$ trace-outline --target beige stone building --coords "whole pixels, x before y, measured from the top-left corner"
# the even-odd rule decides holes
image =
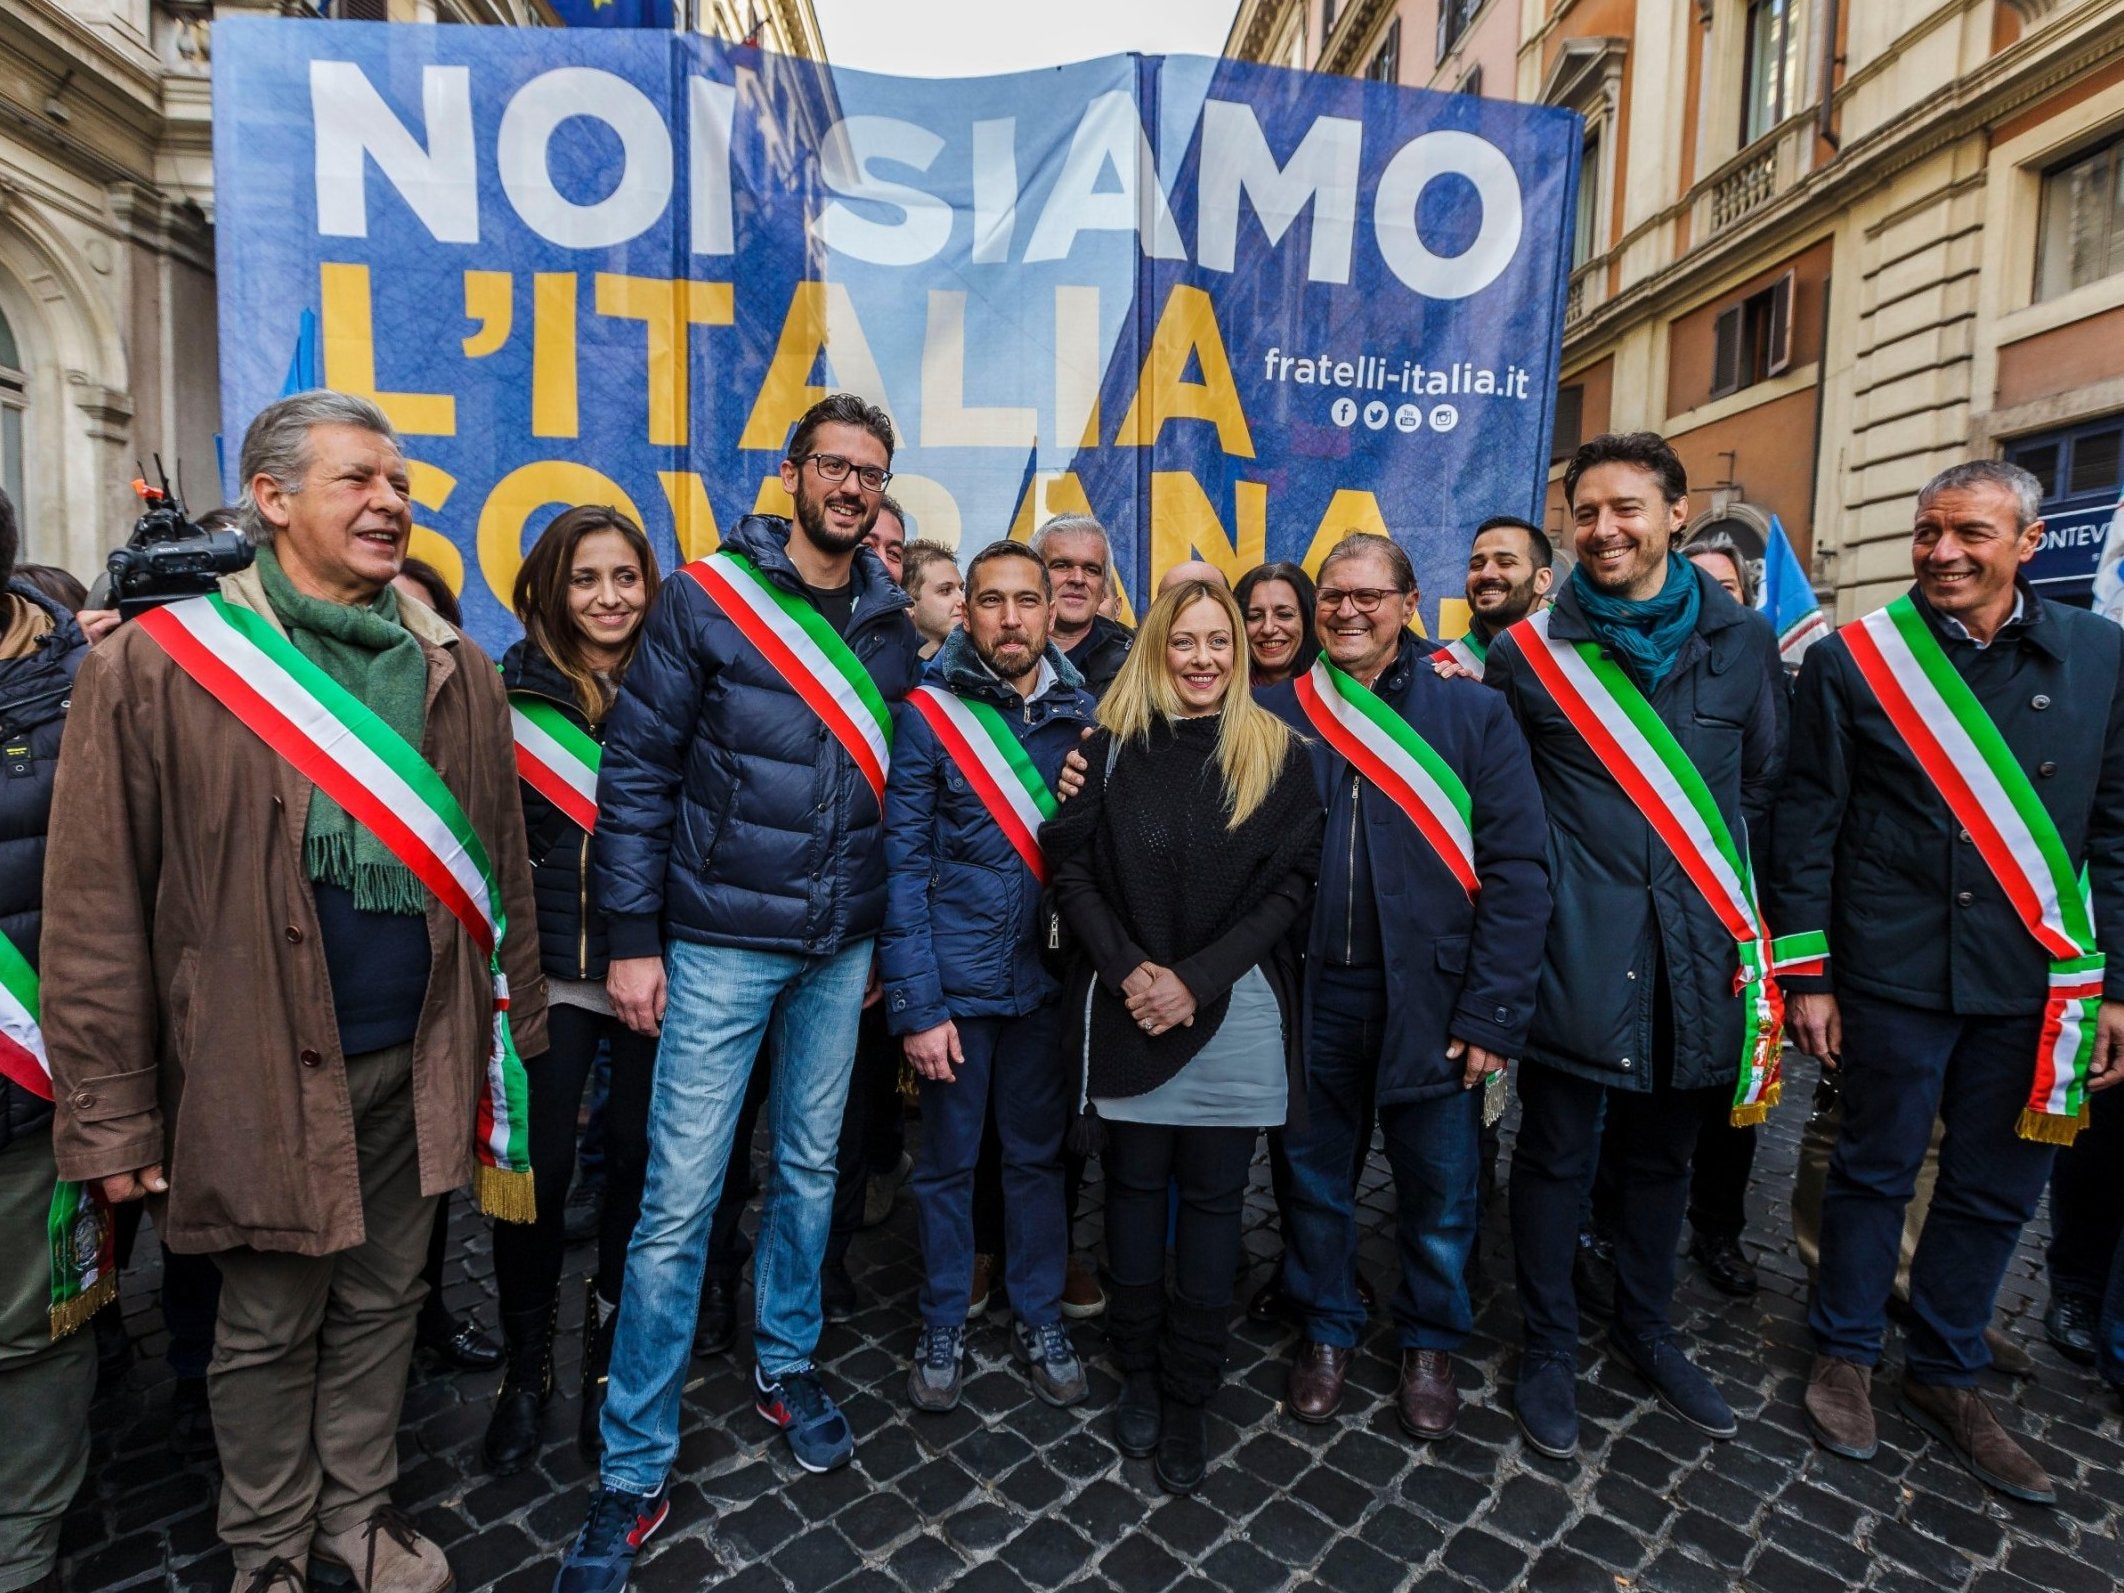
[[[218,372],[213,268],[210,61],[215,18],[244,13],[326,14],[340,19],[536,26],[556,21],[546,0],[326,0],[320,5],[272,0],[0,0],[0,486],[19,507],[26,561],[58,563],[92,579],[138,513],[129,483],[151,453],[183,468],[195,513],[217,501]],[[694,0],[680,14],[695,27],[782,53],[824,58],[811,0]]]
[[[2049,536],[2033,572],[2055,596],[2083,595],[2124,468],[2124,0],[1489,0],[1471,8],[1459,49],[1483,54],[1481,91],[1567,106],[1586,116],[1565,334],[1554,475],[1578,439],[1609,429],[1655,428],[1672,438],[1690,468],[1694,519],[1755,543],[1777,515],[1845,619],[1891,592],[1908,576],[1906,540],[1914,491],[1936,468],[1973,454],[2016,458],[2044,481]],[[1399,82],[1457,88],[1451,64],[1407,57],[1409,31],[1439,9],[1431,0],[1349,7],[1323,31],[1321,5],[1246,0],[1232,36],[1235,53],[1356,71],[1393,27],[1403,28]],[[1490,30],[1512,33],[1516,67],[1509,90],[1490,69]],[[1561,490],[1551,485],[1550,529],[1563,530]]]

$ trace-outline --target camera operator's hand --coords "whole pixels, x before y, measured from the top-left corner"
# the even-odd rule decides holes
[[[120,615],[117,609],[83,609],[74,616],[88,643],[92,646],[117,628],[120,622]]]
[[[114,1205],[141,1199],[146,1195],[166,1193],[169,1186],[160,1163],[133,1172],[112,1175],[98,1180],[100,1191],[107,1202]]]

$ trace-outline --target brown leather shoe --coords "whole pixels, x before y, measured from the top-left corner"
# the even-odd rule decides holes
[[[2033,1380],[2036,1376],[2036,1366],[2031,1356],[2015,1341],[1996,1327],[1988,1327],[1984,1333],[1984,1341],[1990,1353],[1994,1369],[2006,1376],[2018,1380]]]
[[[2009,1435],[1976,1389],[1919,1383],[1905,1376],[1898,1407],[1925,1432],[1947,1445],[1977,1478],[2002,1493],[2034,1504],[2055,1505],[2057,1494],[2047,1472]]]
[[[1833,1453],[1860,1461],[1872,1460],[1878,1447],[1875,1416],[1870,1398],[1872,1368],[1842,1358],[1815,1355],[1802,1405],[1810,1429],[1819,1443]]]
[[[379,1508],[364,1523],[332,1535],[319,1528],[312,1545],[313,1557],[345,1566],[360,1593],[450,1593],[455,1587],[454,1576],[441,1548],[418,1532],[402,1512],[388,1505]]]
[[[1291,1415],[1308,1423],[1324,1423],[1333,1419],[1341,1406],[1349,1361],[1353,1352],[1348,1348],[1302,1340],[1294,1356],[1288,1379],[1286,1405]]]
[[[1397,1402],[1399,1420],[1404,1430],[1416,1439],[1431,1440],[1447,1437],[1457,1425],[1460,1399],[1454,1382],[1451,1356],[1446,1351],[1410,1349],[1403,1352]]]

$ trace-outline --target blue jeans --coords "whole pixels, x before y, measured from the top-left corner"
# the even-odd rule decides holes
[[[1061,1149],[1069,1101],[1061,1051],[1059,1004],[1050,1002],[1019,1018],[955,1018],[964,1060],[951,1083],[922,1081],[922,1133],[919,1157],[910,1180],[925,1268],[919,1306],[926,1326],[960,1326],[967,1318],[974,1250],[974,1175],[992,1097],[1001,1157],[1008,1293],[1016,1317],[1036,1328],[1059,1320],[1066,1255]]]
[[[1382,974],[1323,967],[1316,972],[1307,1049],[1305,1126],[1283,1132],[1290,1173],[1284,1276],[1286,1287],[1304,1314],[1307,1337],[1322,1344],[1354,1348],[1367,1320],[1355,1283],[1357,1234],[1351,1173],[1376,1083],[1387,1010]],[[1377,1114],[1395,1187],[1402,1277],[1391,1301],[1401,1349],[1451,1350],[1464,1340],[1472,1321],[1465,1266],[1476,1236],[1479,1194],[1481,1090],[1458,1090],[1419,1102],[1379,1105]]]
[[[1868,1366],[1878,1364],[1904,1218],[1937,1116],[1943,1123],[1937,1185],[1911,1269],[1906,1371],[1919,1383],[1967,1387],[1991,1361],[1983,1339],[2004,1273],[2024,1226],[2036,1211],[2051,1169],[2054,1147],[2021,1139],[2014,1128],[2032,1087],[2041,1017],[1960,1017],[1840,992],[1843,1032],[1842,1125],[1830,1162],[1822,1209],[1820,1262],[1809,1324],[1820,1352]]]
[[[736,1120],[764,1031],[772,1028],[776,1066],[767,1102],[772,1149],[755,1258],[755,1356],[768,1378],[808,1365],[821,1328],[819,1282],[834,1192],[837,1143],[872,950],[867,939],[826,958],[673,941],[666,954],[669,992],[650,1109],[650,1152],[641,1212],[631,1241],[602,1424],[605,1484],[644,1494],[660,1487],[677,1453],[680,1402],[697,1317],[709,1229],[732,1151]]]

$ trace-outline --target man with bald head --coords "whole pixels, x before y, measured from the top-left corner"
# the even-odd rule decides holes
[[[1217,566],[1203,560],[1189,560],[1176,565],[1166,572],[1157,584],[1157,595],[1161,597],[1171,590],[1194,581],[1204,582],[1230,590],[1229,581],[1224,571]]]

